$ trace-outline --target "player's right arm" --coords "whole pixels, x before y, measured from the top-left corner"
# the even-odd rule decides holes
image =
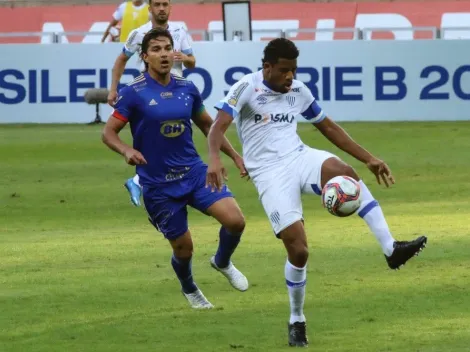
[[[120,5],[113,14],[112,19],[109,24],[103,35],[101,42],[104,42],[109,34],[110,29],[118,24],[122,19],[126,3],[124,3]]]
[[[135,28],[135,30],[131,31],[123,48],[119,56],[117,57],[112,70],[112,81],[108,96],[108,105],[114,106],[118,94],[117,89],[121,78],[123,74],[128,60],[137,52],[138,48],[138,32]]]
[[[133,92],[131,87],[126,86],[121,91],[113,112],[109,118],[102,132],[102,141],[112,150],[122,155],[129,165],[139,165],[147,163],[145,159],[141,153],[125,143],[120,139],[119,134],[131,117],[134,109],[134,105]]]
[[[231,87],[226,97],[219,102],[215,107],[218,111],[214,122],[211,127],[207,137],[209,146],[209,165],[206,182],[209,187],[217,189],[221,189],[223,185],[223,166],[220,157],[220,151],[223,144],[226,131],[233,121],[238,115],[242,109],[248,102],[250,97],[253,92],[253,88],[247,80],[242,79]]]

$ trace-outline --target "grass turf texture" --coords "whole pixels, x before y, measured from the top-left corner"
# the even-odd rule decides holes
[[[248,276],[251,286],[245,294],[233,290],[224,277],[209,267],[209,258],[217,248],[218,226],[214,220],[190,209],[190,227],[194,235],[195,251],[193,269],[196,282],[216,308],[212,311],[194,311],[189,308],[171,268],[169,244],[149,225],[143,208],[132,207],[122,183],[135,171],[101,143],[99,126],[10,126],[0,127],[0,153],[3,162],[0,183],[0,346],[1,352],[150,351],[287,351],[288,296],[283,273],[286,256],[280,241],[275,239],[252,183],[239,180],[235,168],[227,161],[229,184],[246,216],[247,228],[233,261]],[[389,190],[376,184],[375,178],[366,168],[337,150],[309,125],[299,125],[299,133],[306,144],[337,153],[354,166],[381,204],[396,239],[410,239],[421,233],[429,235],[428,249],[397,272],[389,270],[376,240],[360,218],[337,219],[320,207],[320,197],[305,196],[303,204],[310,249],[306,303],[310,349],[317,351],[394,351],[445,352],[468,351],[470,340],[470,278],[469,177],[470,123],[344,123],[345,127],[355,139],[389,163],[398,183]],[[206,160],[206,141],[199,131],[194,132],[198,149]],[[230,129],[228,135],[238,151],[240,146],[234,130]],[[128,142],[131,137],[127,128],[122,134]]]

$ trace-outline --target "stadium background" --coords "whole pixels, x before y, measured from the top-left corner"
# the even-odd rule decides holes
[[[190,312],[171,270],[168,245],[148,224],[143,208],[131,208],[122,182],[134,172],[100,142],[101,125],[84,125],[94,118],[94,108],[83,103],[85,89],[105,85],[120,43],[97,44],[119,1],[0,1],[0,153],[3,161],[0,185],[0,351],[220,351],[234,350],[265,351],[286,350],[287,296],[283,278],[284,250],[275,239],[251,183],[240,181],[228,159],[229,183],[246,215],[247,229],[234,261],[250,280],[251,289],[243,295],[231,290],[226,282],[210,270],[208,259],[217,246],[217,224],[198,213],[189,213],[195,240],[194,272],[196,280],[217,309],[213,312]],[[312,71],[322,75],[317,87],[320,102],[359,142],[389,163],[398,182],[390,190],[379,186],[364,167],[327,143],[307,124],[299,124],[299,134],[307,144],[337,153],[357,169],[382,205],[391,229],[399,240],[425,232],[429,238],[428,248],[399,272],[389,272],[377,244],[359,218],[335,219],[321,209],[318,198],[304,197],[304,209],[311,253],[309,267],[306,306],[311,349],[321,351],[400,351],[441,352],[467,351],[470,343],[468,290],[470,286],[468,182],[470,151],[470,1],[410,1],[252,2],[254,43],[222,43],[221,38],[222,5],[215,1],[174,1],[171,21],[184,22],[193,37],[198,65],[207,71],[214,85],[208,100],[217,99],[243,71],[226,72],[236,66],[256,70],[263,43],[279,34],[293,38],[302,48],[301,61],[307,75],[301,77],[309,84]],[[194,133],[199,152],[206,158],[206,143],[198,131]],[[237,150],[241,147],[233,129],[228,134]],[[225,50],[227,63],[211,54]],[[202,90],[205,83],[200,74],[193,75]],[[82,77],[71,85],[70,71]],[[105,120],[110,109],[102,105],[102,115]],[[330,28],[351,28],[345,32],[332,32]],[[335,78],[341,67],[344,80]],[[123,138],[131,141],[127,128]],[[84,89],[77,82],[90,83]]]

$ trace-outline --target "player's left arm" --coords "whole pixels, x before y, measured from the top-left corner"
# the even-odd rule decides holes
[[[385,162],[377,158],[356,142],[353,139],[344,129],[326,116],[322,121],[313,124],[326,138],[340,149],[362,162],[366,164],[370,171],[375,174],[378,183],[381,184],[381,177],[384,183],[388,188],[389,182],[394,184],[395,182],[389,167]]]
[[[340,126],[327,116],[312,96],[310,91],[306,86],[305,88],[310,96],[305,99],[307,107],[302,114],[303,117],[309,121],[332,143],[340,149],[367,165],[367,166],[376,176],[379,183],[380,183],[380,177],[384,178],[384,182],[387,186],[388,184],[384,177],[394,183],[394,181],[389,168],[387,164],[374,156],[359,144]]]

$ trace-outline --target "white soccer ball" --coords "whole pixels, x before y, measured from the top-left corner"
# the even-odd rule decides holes
[[[110,41],[113,42],[119,42],[120,38],[120,27],[114,26],[110,28],[109,33]]]
[[[359,183],[351,177],[345,176],[337,176],[328,181],[322,189],[322,204],[327,209],[330,214],[340,217],[346,217],[355,213],[361,205],[361,191]]]

